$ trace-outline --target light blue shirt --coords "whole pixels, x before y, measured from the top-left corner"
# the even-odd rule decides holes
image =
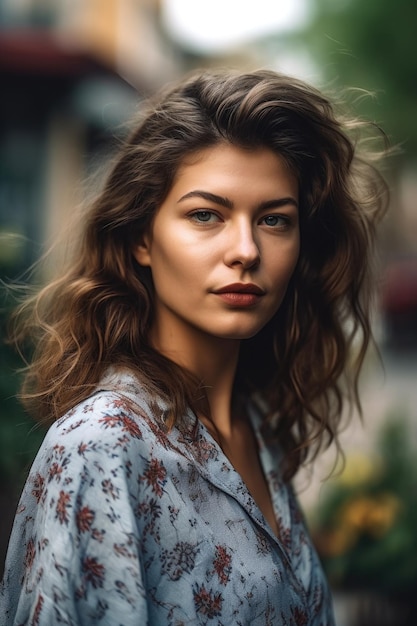
[[[258,441],[261,463],[268,483],[279,528],[279,539],[275,536],[241,478],[202,423],[189,411],[180,424],[167,432],[163,402],[149,395],[131,373],[111,370],[95,393],[51,426],[34,463],[20,501],[9,548],[1,594],[0,625],[67,625],[150,626],[210,625],[256,626],[277,625],[332,626],[334,622],[328,588],[291,487],[280,478],[278,448],[264,443],[259,430],[262,412],[251,402],[248,412]]]

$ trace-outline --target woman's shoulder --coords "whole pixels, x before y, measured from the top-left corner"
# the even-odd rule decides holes
[[[125,444],[132,440],[140,441],[145,437],[165,430],[165,407],[161,399],[150,392],[141,382],[137,376],[126,370],[109,369],[100,382],[88,397],[75,406],[53,424],[49,430],[45,439],[45,444],[49,447],[59,442],[59,445],[78,445],[87,440],[94,441],[98,447],[111,443],[117,443],[123,440]]]
[[[131,476],[140,474],[147,466],[148,460],[152,455],[162,455],[168,446],[162,418],[163,412],[156,399],[150,396],[135,377],[129,374],[118,373],[117,377],[107,375],[90,396],[78,404],[50,427],[42,443],[31,468],[24,494],[25,509],[34,504],[32,495],[38,504],[47,484],[50,497],[60,498],[61,491],[94,488],[101,485],[103,481],[119,482],[119,489],[130,480]]]

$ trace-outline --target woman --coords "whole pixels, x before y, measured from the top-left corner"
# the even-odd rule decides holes
[[[23,334],[36,333],[36,351],[24,385],[24,401],[36,417],[53,422],[32,468],[17,513],[3,584],[4,624],[252,624],[333,624],[330,595],[290,485],[300,466],[335,438],[346,394],[355,394],[357,376],[369,338],[369,261],[376,219],[382,210],[385,187],[372,167],[359,159],[343,125],[324,96],[302,83],[267,70],[245,74],[222,72],[193,74],[154,100],[123,146],[103,189],[88,214],[82,240],[67,273],[43,289],[31,305],[32,317],[24,319]],[[352,341],[358,334],[361,342],[353,372],[347,370]]]

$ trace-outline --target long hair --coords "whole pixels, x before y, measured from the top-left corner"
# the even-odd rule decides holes
[[[153,317],[153,286],[149,268],[140,267],[132,255],[133,245],[149,227],[156,212],[166,196],[185,157],[207,147],[226,142],[246,149],[266,147],[284,159],[299,181],[301,250],[299,260],[284,300],[274,317],[256,337],[242,342],[235,388],[236,397],[260,392],[266,401],[265,431],[279,439],[286,455],[286,478],[293,476],[301,464],[336,437],[346,394],[357,398],[357,378],[370,337],[371,259],[376,222],[384,207],[385,187],[375,168],[360,157],[351,130],[361,125],[338,118],[331,103],[320,92],[302,82],[271,71],[244,72],[206,71],[192,74],[153,99],[140,116],[117,155],[101,192],[89,209],[80,245],[65,273],[42,289],[21,311],[20,336],[34,337],[35,351],[27,372],[22,395],[24,403],[39,420],[53,421],[91,393],[108,365],[125,366],[136,372],[146,386],[164,398],[168,406],[170,426],[179,420],[188,406],[201,411],[199,380],[152,348],[148,336]],[[356,363],[349,369],[351,348],[355,336]]]

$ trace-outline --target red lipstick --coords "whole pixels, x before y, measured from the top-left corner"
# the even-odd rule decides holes
[[[220,297],[223,301],[230,305],[238,307],[248,307],[257,304],[263,295],[265,295],[265,291],[255,284],[249,283],[234,283],[213,291],[214,293]]]

